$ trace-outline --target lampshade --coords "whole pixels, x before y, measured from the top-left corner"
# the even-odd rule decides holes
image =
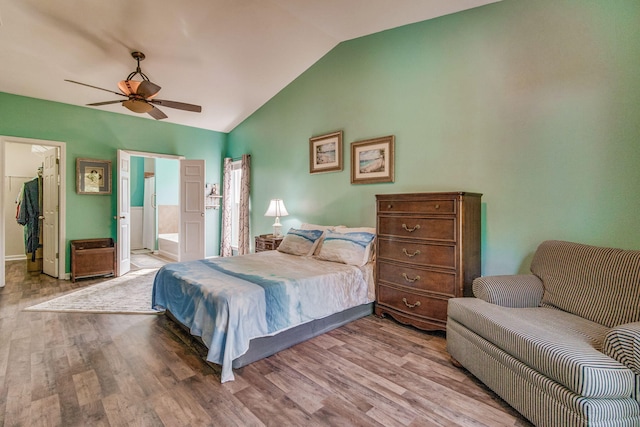
[[[147,113],[154,109],[153,105],[143,101],[134,99],[130,99],[121,103],[121,104],[133,112],[140,113]]]
[[[151,99],[155,97],[158,93],[161,87],[147,80],[140,81],[127,79],[129,80],[123,80],[118,83],[118,87],[122,93],[128,96],[137,94],[146,99]]]
[[[264,216],[275,217],[275,221],[273,225],[274,230],[273,235],[276,237],[281,237],[281,225],[279,221],[279,217],[289,215],[285,207],[282,199],[272,199],[268,208]]]
[[[272,217],[276,217],[287,216],[288,214],[282,199],[272,199],[268,208],[264,216]]]
[[[141,82],[140,81],[130,80],[123,80],[118,83],[118,86],[121,91],[126,95],[134,94],[137,93],[138,88]]]

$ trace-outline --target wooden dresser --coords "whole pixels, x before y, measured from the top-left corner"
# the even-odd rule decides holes
[[[481,238],[481,194],[461,192],[441,192],[435,193],[394,194],[377,195],[376,303],[374,312],[379,316],[390,315],[397,321],[427,330],[445,330],[448,298],[472,295],[472,281],[480,276],[481,268],[480,246]]]

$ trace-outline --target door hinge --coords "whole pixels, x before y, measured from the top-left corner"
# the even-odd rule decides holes
[[[56,159],[56,164],[59,165],[60,161],[59,160],[61,159],[57,158]]]
[[[58,259],[59,259],[59,253],[56,253],[55,258]]]

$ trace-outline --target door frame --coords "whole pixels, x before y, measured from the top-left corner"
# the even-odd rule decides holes
[[[69,279],[66,273],[66,143],[61,141],[44,140],[0,135],[0,229],[1,234],[0,243],[0,253],[2,257],[2,262],[0,268],[0,288],[5,286],[5,228],[5,212],[4,199],[5,177],[5,143],[16,143],[34,145],[41,145],[59,148],[59,168],[58,172],[59,182],[59,193],[58,224],[59,228],[58,243],[58,279]]]
[[[137,151],[124,149],[119,149],[116,151],[126,153],[132,157],[138,157],[159,159],[168,159],[180,161],[181,160],[185,160],[185,156],[181,155],[173,155],[157,153]],[[117,186],[118,190],[116,198],[117,197],[119,201],[120,195],[119,189],[121,188],[120,177],[120,170],[119,172],[120,165],[118,165],[117,172]],[[121,275],[120,270],[120,256],[117,256],[117,271],[119,276]],[[116,228],[119,234],[119,226],[118,219],[119,213],[113,218],[116,220],[117,224]],[[131,236],[129,232],[128,238],[130,243]],[[120,247],[121,242],[116,242]],[[129,198],[131,198],[131,194],[129,190]]]

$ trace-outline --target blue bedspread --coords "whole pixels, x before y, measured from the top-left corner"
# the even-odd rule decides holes
[[[306,322],[324,317],[373,300],[371,266],[357,267],[270,251],[257,254],[168,264],[161,268],[156,275],[153,288],[153,308],[166,308],[196,336],[200,336],[209,350],[206,360],[222,365],[221,382],[233,380],[232,361],[247,352],[250,339],[271,335]]]

